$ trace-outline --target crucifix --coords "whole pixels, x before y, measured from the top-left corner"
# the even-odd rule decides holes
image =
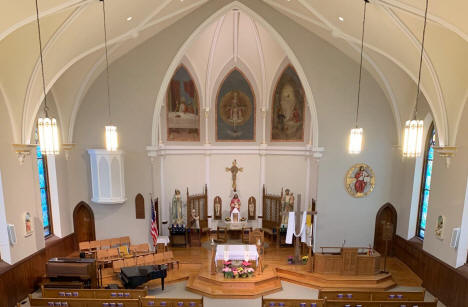
[[[238,167],[237,162],[238,161],[234,160],[231,167],[226,167],[226,172],[230,172],[232,176],[232,188],[234,192],[237,192],[237,176],[238,172],[243,172],[243,168],[242,167]]]

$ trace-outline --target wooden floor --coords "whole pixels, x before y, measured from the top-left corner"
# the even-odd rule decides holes
[[[194,282],[201,275],[204,283],[208,277],[210,256],[212,252],[202,247],[187,248],[172,248],[175,258],[180,261],[180,270],[168,270],[168,276],[165,282],[169,284],[174,282],[178,282],[182,280],[188,280],[188,285],[193,284],[198,284],[198,281]],[[422,280],[403,263],[397,258],[391,257],[387,259],[387,269],[391,274],[394,282],[399,286],[405,286],[410,287],[421,286]],[[265,267],[265,273],[268,275],[279,267],[287,267],[287,262],[288,256],[292,256],[294,252],[293,248],[277,248],[274,244],[270,244],[270,247],[266,248],[264,261]],[[150,289],[160,287],[160,280],[154,280],[147,284]],[[110,277],[103,283],[121,283],[114,277]],[[272,289],[276,287],[273,282],[271,285]],[[219,276],[213,277],[216,280]],[[222,292],[218,294],[222,297]],[[207,276],[203,277],[205,272]],[[196,289],[191,289],[196,292]]]

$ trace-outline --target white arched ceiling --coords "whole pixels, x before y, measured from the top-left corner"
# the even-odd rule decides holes
[[[41,0],[39,5],[44,42],[47,46],[45,62],[47,87],[51,88],[63,75],[64,79],[57,83],[54,93],[63,117],[69,117],[62,124],[68,127],[68,139],[71,143],[74,118],[81,99],[102,69],[102,58],[96,55],[102,46],[102,15],[99,0]],[[366,38],[367,68],[381,86],[392,105],[395,121],[403,122],[411,116],[414,101],[420,43],[425,1],[403,0],[373,0],[368,7],[367,33]],[[468,2],[464,0],[440,1],[429,1],[429,17],[422,85],[424,95],[430,106],[439,130],[442,145],[455,145],[459,117],[466,100],[468,73],[466,57],[468,45],[468,21],[466,17]],[[27,142],[42,98],[38,66],[37,30],[35,23],[34,1],[5,1],[0,2],[0,64],[1,68],[0,83],[9,101],[16,142]],[[307,28],[355,59],[358,52],[361,31],[362,1],[322,0],[293,0],[289,1],[255,0],[264,2]],[[182,1],[114,0],[108,1],[110,38],[115,57],[121,56],[149,37],[205,3],[208,0],[188,0]],[[58,84],[79,94],[71,99],[65,99],[64,91],[58,90]],[[130,23],[125,20],[130,14],[134,18]],[[261,41],[264,53],[268,42]],[[205,91],[212,85],[206,85],[199,91]],[[268,71],[271,67],[265,66],[265,75],[269,75]],[[77,65],[86,65],[81,69],[73,69]],[[207,70],[206,66],[202,69],[196,67],[197,72]],[[264,37],[260,26],[258,37]],[[338,21],[338,16],[344,17],[344,22]],[[268,54],[264,54],[266,62],[269,63]],[[87,68],[94,70],[82,73]],[[198,60],[190,57],[194,64]],[[71,108],[62,104],[73,104]],[[71,74],[63,74],[70,69]],[[88,56],[95,60],[87,61]],[[65,83],[74,81],[72,85]]]
[[[153,118],[152,133],[152,145],[156,146],[158,142],[158,130],[161,108],[167,87],[174,72],[185,54],[189,55],[193,59],[191,52],[196,53],[204,48],[191,47],[198,45],[196,42],[206,43],[200,40],[201,36],[213,33],[211,39],[205,40],[211,42],[209,51],[204,57],[198,54],[197,58],[201,59],[206,65],[205,81],[208,85],[205,90],[205,97],[208,97],[207,91],[213,93],[214,86],[219,82],[220,78],[228,67],[236,65],[236,53],[242,63],[237,64],[241,70],[245,66],[244,72],[256,91],[261,93],[258,84],[266,83],[261,63],[265,59],[261,60],[257,57],[264,57],[266,52],[265,48],[258,48],[257,41],[261,42],[266,39],[272,40],[269,44],[276,43],[276,48],[271,48],[276,52],[282,49],[282,56],[278,59],[279,63],[286,54],[295,68],[302,83],[311,116],[312,134],[312,147],[318,147],[318,122],[315,102],[312,91],[301,65],[290,48],[274,28],[261,17],[249,8],[238,1],[234,1],[221,9],[206,20],[196,29],[184,43],[170,65],[157,94]],[[267,36],[258,37],[260,26],[268,32]],[[241,13],[237,24],[235,20],[238,9]],[[213,108],[214,97],[211,103],[211,108]],[[263,50],[264,54],[260,54],[258,50]],[[203,78],[203,74],[199,73],[199,77]],[[249,51],[245,48],[254,48]],[[256,93],[257,104],[258,106],[258,97]],[[213,24],[215,24],[215,29],[213,32]],[[251,23],[256,24],[254,28]],[[193,66],[204,66],[202,64]],[[221,32],[226,33],[221,36]]]

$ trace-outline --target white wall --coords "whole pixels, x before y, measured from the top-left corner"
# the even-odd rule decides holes
[[[266,19],[287,42],[302,65],[315,97],[319,114],[319,145],[327,148],[319,165],[319,177],[314,176],[317,166],[312,160],[308,202],[317,194],[318,223],[317,238],[319,245],[338,244],[345,238],[350,245],[366,245],[372,243],[375,215],[379,207],[390,199],[392,164],[392,146],[397,143],[392,113],[383,93],[369,74],[364,72],[360,122],[364,129],[366,142],[363,154],[350,157],[345,150],[349,131],[353,124],[359,66],[336,49],[297,24],[261,2],[241,1]],[[184,195],[188,186],[191,193],[200,193],[205,183],[209,185],[209,215],[212,210],[212,202],[215,195],[221,196],[226,213],[231,178],[225,169],[235,157],[246,170],[239,175],[239,188],[244,206],[250,194],[257,198],[257,204],[261,208],[260,164],[258,155],[231,154],[210,156],[207,172],[205,155],[179,156],[164,156],[162,173],[160,157],[156,157],[152,166],[144,148],[151,143],[152,113],[157,92],[173,56],[198,24],[202,22],[229,1],[217,1],[208,3],[191,15],[158,34],[114,63],[111,68],[112,119],[118,127],[122,150],[126,153],[125,159],[126,191],[129,201],[122,205],[110,206],[90,204],[95,212],[97,237],[102,238],[129,234],[133,243],[149,240],[149,217],[144,221],[135,219],[133,200],[137,192],[146,195],[153,190],[161,201],[163,218],[170,212],[168,207],[175,188],[179,188]],[[73,206],[82,200],[90,203],[89,159],[84,151],[88,148],[104,147],[103,133],[106,120],[105,97],[105,79],[101,75],[89,90],[82,104],[77,119],[74,142],[79,144],[74,151],[68,172],[70,197]],[[266,156],[265,182],[269,192],[280,193],[282,187],[288,187],[296,194],[300,193],[305,203],[307,162],[304,157],[279,156]],[[377,175],[375,191],[366,198],[357,200],[347,195],[344,185],[344,177],[349,167],[358,162],[368,163]],[[312,185],[319,182],[318,190]],[[225,144],[235,148],[237,144]]]

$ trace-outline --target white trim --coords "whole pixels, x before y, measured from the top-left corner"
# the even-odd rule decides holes
[[[238,47],[239,40],[238,42],[239,36],[239,25],[240,11],[236,10],[234,11],[233,12],[233,56],[235,63],[237,63],[238,57]]]
[[[375,0],[377,4],[386,7],[391,7],[399,9],[412,14],[423,19],[425,14],[424,10],[414,7],[402,2],[394,0]],[[459,28],[442,18],[428,13],[427,19],[431,21],[440,25],[448,30],[453,32],[459,36],[464,40],[468,42],[468,35]]]
[[[7,229],[6,208],[6,204],[4,199],[4,195],[1,169],[0,171],[0,226],[1,224],[0,233],[0,247],[1,259],[9,264],[13,264],[11,250],[10,242]]]
[[[319,154],[321,155],[324,151],[324,147],[314,147],[309,145],[303,146],[272,146],[263,144],[261,145],[243,145],[239,146],[221,145],[212,145],[208,144],[202,145],[169,145],[161,144],[158,146],[147,146],[146,149],[149,157],[176,155],[210,155],[214,154],[227,155],[237,154],[254,155],[276,155],[309,156],[313,156],[314,158]]]
[[[459,129],[459,127],[461,123],[462,117],[464,113],[466,105],[468,105],[468,89],[467,89],[464,100],[462,101],[462,105],[458,113],[458,117],[454,128],[453,139],[451,143],[451,144],[455,145],[457,140]]]
[[[3,98],[4,103],[7,110],[8,116],[10,120],[11,129],[12,133],[13,141],[14,143],[18,143],[19,140],[18,139],[17,127],[11,106],[5,91],[1,83],[0,84],[0,93]]]

